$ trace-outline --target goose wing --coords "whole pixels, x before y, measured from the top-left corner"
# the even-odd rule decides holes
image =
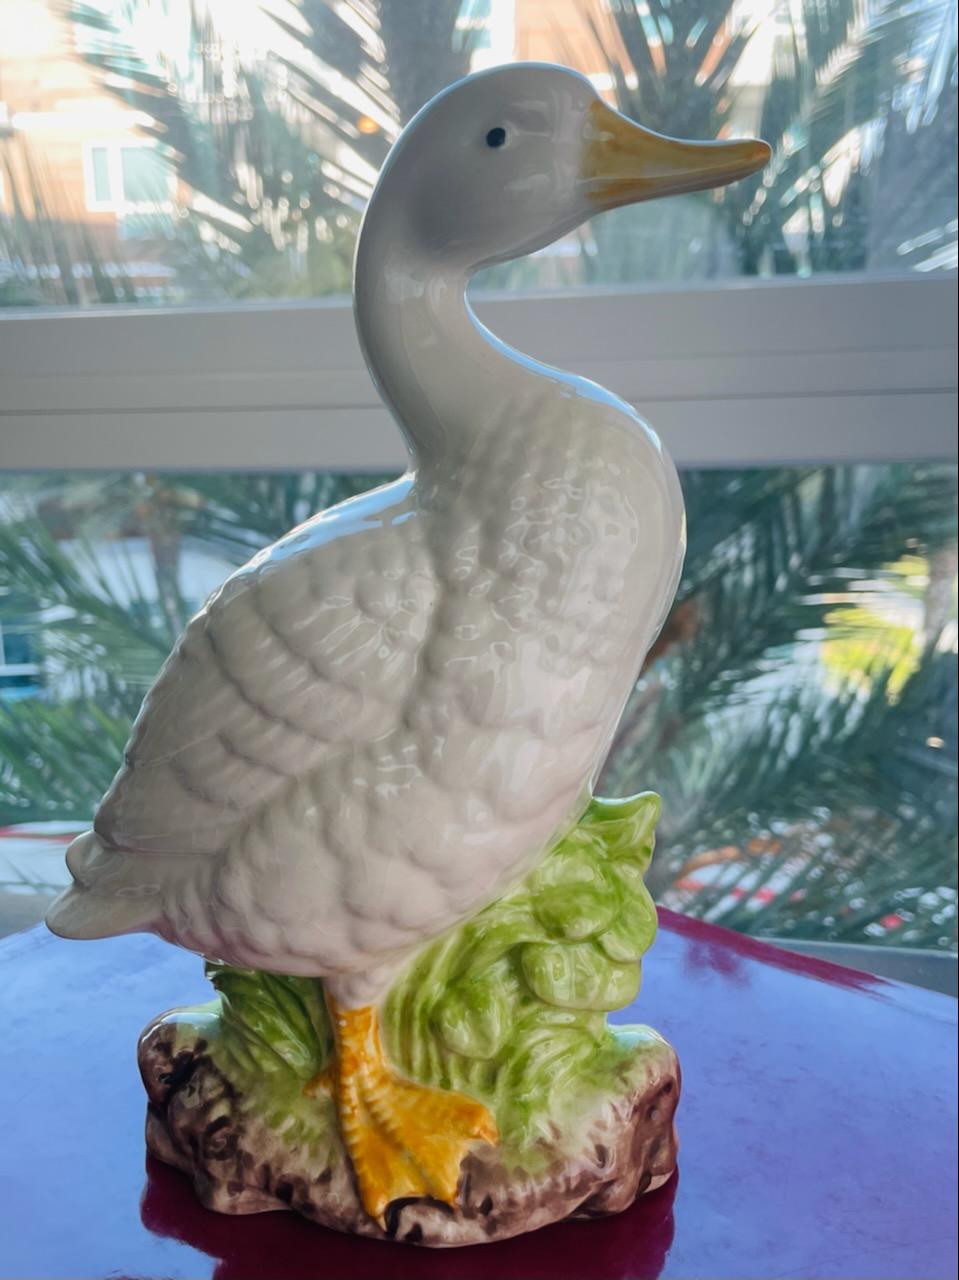
[[[135,723],[122,766],[94,820],[98,837],[111,848],[146,852],[203,853],[216,851],[276,793],[294,779],[321,767],[331,756],[390,731],[413,681],[435,594],[434,574],[418,533],[416,514],[393,485],[317,516],[232,575],[190,623],[159,674]]]

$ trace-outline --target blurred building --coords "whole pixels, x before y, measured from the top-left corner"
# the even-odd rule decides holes
[[[68,263],[72,282],[63,282],[79,303],[86,298],[85,280],[96,270],[131,282],[139,297],[161,292],[171,273],[159,258],[174,211],[175,176],[143,129],[150,118],[128,107],[102,87],[96,69],[81,56],[75,27],[42,0],[0,0],[0,216],[31,225],[32,235],[45,241],[46,253],[35,255],[35,271],[66,271]]]

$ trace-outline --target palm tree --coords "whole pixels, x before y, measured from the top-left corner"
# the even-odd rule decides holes
[[[802,0],[777,7],[766,20],[779,28],[771,76],[758,110],[757,131],[775,147],[768,170],[712,198],[688,198],[682,224],[685,235],[694,209],[700,210],[701,239],[722,226],[731,239],[740,273],[862,269],[876,238],[870,225],[888,218],[887,201],[908,215],[900,224],[900,243],[950,221],[948,213],[937,224],[918,203],[930,184],[943,193],[938,209],[954,210],[955,149],[954,144],[956,41],[954,0],[917,7],[904,0]],[[672,4],[657,0],[604,0],[625,57],[605,38],[619,107],[654,129],[683,136],[718,137],[736,123],[744,107],[734,77],[757,23],[728,0]],[[709,252],[701,252],[700,274],[717,274],[715,239]],[[658,253],[647,253],[646,268],[654,271]],[[704,212],[710,207],[721,216],[709,222]],[[633,241],[641,215],[633,214]],[[627,262],[620,268],[634,272],[637,265]]]
[[[913,266],[922,269],[958,266],[955,203],[957,180],[957,49],[956,0],[933,6],[915,43],[919,46],[918,71],[911,79],[902,106],[887,119],[875,179],[877,193],[869,228],[869,261],[879,267]]]
[[[0,492],[0,628],[6,637],[19,637],[45,673],[34,696],[5,703],[0,694],[0,821],[84,820],[111,777],[137,707],[190,613],[203,601],[185,598],[180,571],[184,548],[200,548],[222,560],[225,573],[315,511],[371,486],[375,477],[316,475],[136,475],[7,477]],[[136,562],[130,549],[138,541],[151,551],[146,566]],[[110,550],[111,572],[104,564]]]
[[[581,13],[609,67],[618,109],[655,131],[685,138],[714,138],[728,131],[738,102],[729,82],[757,26],[757,18],[735,19],[732,0],[670,3],[658,0],[581,0]],[[588,278],[593,281],[654,280],[722,274],[732,267],[732,255],[714,198],[683,197],[672,201],[668,224],[659,208],[640,206],[603,216],[592,229],[598,251],[585,257]]]
[[[664,795],[660,848],[650,878],[650,889],[671,904],[753,932],[951,946],[954,939],[956,860],[955,469],[872,466],[690,474],[684,478],[692,537],[682,588],[655,661],[645,673],[623,719],[603,784],[606,791],[628,791],[641,779]]]
[[[108,10],[75,1],[65,10],[80,38],[86,60],[98,70],[104,87],[151,120],[144,132],[156,140],[176,174],[183,206],[190,214],[178,228],[175,249],[193,294],[277,296],[313,295],[348,290],[356,228],[378,170],[401,125],[429,97],[469,69],[469,43],[457,30],[458,5],[441,0],[414,0],[402,7],[373,0],[302,0],[295,6],[263,0],[239,0],[229,9],[197,0],[117,0]]]

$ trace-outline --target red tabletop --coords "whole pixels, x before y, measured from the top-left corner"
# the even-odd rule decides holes
[[[956,1274],[956,1001],[790,954],[741,936],[663,912],[661,933],[645,964],[643,994],[615,1020],[648,1022],[668,1036],[680,1053],[685,1083],[679,1113],[680,1169],[672,1181],[615,1219],[557,1225],[511,1241],[453,1251],[429,1251],[338,1236],[285,1212],[230,1219],[200,1208],[185,1177],[144,1157],[144,1097],[135,1065],[136,1035],[162,1009],[210,998],[198,959],[149,937],[132,937],[92,943],[63,942],[38,929],[0,942],[0,1272],[4,1280],[122,1277],[294,1280],[309,1277],[553,1280],[645,1280],[649,1277],[882,1280],[941,1280]]]

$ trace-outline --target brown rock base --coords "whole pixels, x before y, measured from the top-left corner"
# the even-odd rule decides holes
[[[675,1168],[677,1147],[673,1119],[680,1092],[679,1064],[671,1047],[650,1031],[631,1029],[637,1040],[636,1066],[618,1092],[587,1099],[575,1142],[557,1132],[555,1142],[540,1142],[532,1152],[477,1143],[462,1163],[458,1208],[425,1199],[395,1201],[388,1212],[386,1232],[363,1211],[349,1161],[334,1131],[326,1158],[319,1160],[297,1145],[295,1130],[268,1124],[246,1105],[212,1054],[201,1018],[191,1015],[166,1014],[149,1025],[140,1042],[139,1065],[149,1099],[146,1134],[148,1148],[156,1157],[188,1173],[203,1204],[221,1213],[244,1214],[290,1208],[330,1229],[432,1247],[469,1245],[502,1239],[567,1218],[597,1217],[624,1211],[636,1197],[665,1183]]]

